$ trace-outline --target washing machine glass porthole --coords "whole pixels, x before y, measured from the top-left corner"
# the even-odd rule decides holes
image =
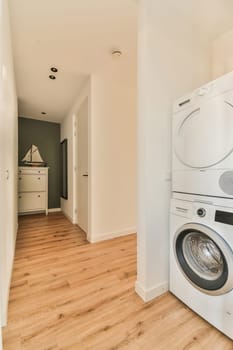
[[[194,231],[189,233],[184,237],[183,242],[183,251],[185,259],[190,268],[198,275],[202,278],[209,280],[215,280],[221,277],[224,267],[223,257],[221,251],[217,246],[209,237],[202,233],[198,233]]]
[[[216,242],[203,232],[192,229],[188,229],[180,232],[176,239],[175,247],[176,251],[176,256],[182,271],[191,282],[198,287],[204,290],[211,291],[216,291],[222,288],[228,280],[228,266],[224,255]]]

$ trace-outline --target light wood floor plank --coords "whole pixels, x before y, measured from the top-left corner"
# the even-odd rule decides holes
[[[84,232],[79,227],[72,225],[60,212],[47,216],[37,215],[21,217],[20,222],[10,297],[8,326],[4,330],[4,350],[169,350],[233,350],[232,341],[216,330],[169,293],[164,295],[149,303],[144,304],[134,291],[134,287],[136,276],[136,236],[132,235],[93,244],[88,243]]]

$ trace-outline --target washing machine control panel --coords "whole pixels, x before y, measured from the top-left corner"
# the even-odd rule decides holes
[[[197,211],[197,215],[200,217],[205,217],[206,215],[206,210],[203,208],[198,208]]]

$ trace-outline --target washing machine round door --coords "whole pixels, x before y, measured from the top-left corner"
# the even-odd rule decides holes
[[[223,238],[213,230],[201,224],[186,224],[177,231],[174,241],[174,250],[177,262],[182,272],[186,278],[192,285],[206,294],[215,295],[219,295],[224,294],[233,289],[233,251]]]
[[[217,165],[227,158],[233,151],[233,140],[232,136],[233,130],[233,104],[232,93],[226,93],[226,94],[210,98],[205,100],[198,106],[191,109],[187,109],[179,114],[176,118],[177,124],[174,133],[174,149],[176,156],[181,163],[191,168],[196,168],[200,169],[207,168]]]

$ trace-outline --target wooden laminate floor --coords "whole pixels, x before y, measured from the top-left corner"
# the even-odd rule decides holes
[[[20,218],[20,222],[13,276],[10,297],[8,326],[4,330],[4,350],[85,350],[89,349],[98,350],[132,350],[189,350],[228,350],[233,349],[232,341],[219,332],[190,310],[173,296],[168,293],[148,304],[144,304],[134,291],[134,287],[136,275],[136,237],[133,235],[93,244],[86,243],[85,234],[78,228],[70,224],[61,213],[47,216],[29,216]]]

